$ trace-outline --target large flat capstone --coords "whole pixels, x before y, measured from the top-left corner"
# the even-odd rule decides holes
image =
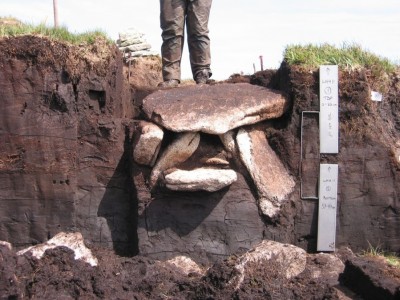
[[[146,97],[143,102],[143,111],[150,120],[169,130],[176,132],[203,132],[211,134],[222,134],[232,129],[245,125],[254,124],[263,120],[277,118],[283,115],[288,106],[288,100],[279,92],[262,87],[245,83],[231,84],[226,83],[208,86],[201,86],[195,85],[172,89],[157,91]]]

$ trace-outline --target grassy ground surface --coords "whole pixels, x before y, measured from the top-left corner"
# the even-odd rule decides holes
[[[369,246],[368,249],[362,252],[363,256],[380,257],[384,259],[387,263],[400,269],[400,257],[393,253],[389,253],[384,251],[379,245],[374,247],[369,242]]]
[[[43,23],[38,25],[25,24],[12,17],[0,17],[0,37],[13,37],[21,35],[28,35],[28,34],[45,36],[51,39],[59,41],[68,42],[74,44],[81,44],[83,43],[92,44],[99,38],[107,40],[110,43],[114,42],[102,31],[96,30],[79,34],[72,33],[68,31],[67,27],[60,27],[56,28],[47,26]]]
[[[290,65],[302,65],[311,68],[317,68],[321,65],[326,65],[333,64],[343,68],[357,68],[362,67],[380,72],[390,73],[396,71],[399,67],[399,65],[385,58],[376,55],[363,49],[360,45],[354,44],[343,44],[343,46],[339,48],[329,44],[315,45],[310,44],[306,45],[293,45],[287,46],[284,52],[284,60]]]

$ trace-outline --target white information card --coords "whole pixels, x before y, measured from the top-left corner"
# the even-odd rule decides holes
[[[319,199],[318,224],[317,251],[335,251],[336,229],[337,200],[338,180],[338,164],[321,164],[320,167],[319,190]]]
[[[338,153],[339,147],[339,129],[338,108],[339,104],[338,93],[338,65],[322,65],[320,68],[320,136],[320,153]]]

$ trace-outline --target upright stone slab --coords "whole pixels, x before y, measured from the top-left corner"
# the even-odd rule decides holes
[[[196,150],[199,144],[200,140],[200,134],[196,133],[182,133],[168,147],[161,155],[153,169],[150,176],[150,187],[154,187],[158,180],[161,173],[168,169],[176,166],[180,163],[186,161]]]
[[[134,142],[133,153],[133,157],[135,162],[139,164],[150,166],[154,165],[158,155],[164,135],[163,130],[158,126],[154,124],[149,122],[142,121],[138,124],[138,128],[136,129]]]
[[[286,170],[279,158],[269,145],[264,132],[256,129],[246,130],[242,128],[237,135],[237,141],[241,159],[248,170],[258,191],[260,208],[264,215],[272,217],[279,211],[281,204],[292,191],[295,185],[295,181]]]
[[[280,117],[287,110],[289,102],[281,93],[266,88],[245,83],[238,84],[220,84],[209,86],[201,86],[195,85],[158,91],[145,98],[143,104],[143,110],[148,118],[152,121],[169,130],[176,132],[201,132],[213,134],[223,134],[232,129],[245,125],[254,124],[261,121]]]

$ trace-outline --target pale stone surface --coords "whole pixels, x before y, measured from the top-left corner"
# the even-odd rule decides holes
[[[120,41],[119,45],[121,46],[119,47],[125,47],[131,45],[139,44],[143,43],[147,43],[145,42],[147,41],[141,38],[135,37],[131,38],[128,38],[128,39],[124,41]]]
[[[5,241],[0,241],[0,245],[3,246],[7,247],[9,250],[12,250],[12,245],[9,243]]]
[[[256,129],[245,130],[242,127],[237,134],[237,141],[241,159],[248,170],[257,188],[259,197],[259,204],[260,208],[265,215],[272,217],[278,212],[282,202],[288,194],[292,192],[295,185],[295,181],[286,170],[279,158],[269,145],[264,132]]]
[[[133,154],[134,161],[139,164],[153,166],[157,158],[161,144],[164,134],[163,130],[158,126],[152,123],[143,121],[139,123],[136,133],[137,137],[135,140]]]
[[[125,61],[127,62],[137,57],[154,55],[158,54],[151,50],[151,46],[144,37],[144,34],[140,32],[134,28],[130,28],[123,32],[119,33],[119,39],[117,40],[117,44],[119,48],[124,54]]]
[[[222,158],[216,157],[210,157],[212,158],[207,158],[200,161],[206,165],[228,166],[229,164],[230,163],[226,160]]]
[[[163,171],[173,167],[182,162],[186,161],[196,150],[200,142],[200,133],[183,133],[178,136],[174,142],[170,144],[167,148],[162,154],[158,160],[151,173],[149,182],[151,188],[154,187],[158,180],[160,175]]]
[[[392,148],[393,155],[394,153],[395,160],[399,165],[400,163],[400,141],[398,141],[394,144],[396,145]]]
[[[306,251],[298,247],[288,244],[284,244],[272,241],[262,241],[260,244],[248,252],[238,258],[235,267],[238,273],[230,282],[230,284],[235,285],[235,289],[239,289],[248,272],[255,265],[259,267],[265,264],[265,268],[269,268],[268,263],[271,259],[278,270],[288,279],[295,277],[305,270],[307,261],[307,255]]]
[[[196,273],[201,275],[205,275],[205,270],[202,268],[194,261],[190,258],[186,256],[178,256],[163,262],[166,264],[172,265],[179,269],[180,271],[181,272],[187,276],[192,273]]]
[[[124,31],[119,33],[119,39],[121,42],[126,41],[130,39],[139,39],[143,37],[144,35],[145,34],[139,31],[135,28],[131,27],[133,28],[129,28]]]
[[[237,176],[235,171],[227,169],[198,168],[198,169],[188,171],[186,170],[176,170],[170,173],[165,176],[165,183],[167,188],[171,190],[180,191],[202,191],[214,192],[219,190],[225,187],[230,185],[237,180]]]
[[[29,247],[18,252],[17,251],[17,255],[22,255],[27,252],[29,252],[38,259],[42,257],[46,250],[51,249],[62,246],[66,247],[74,251],[76,260],[81,260],[93,266],[97,266],[98,262],[97,258],[93,256],[90,250],[85,246],[82,234],[78,232],[74,233],[67,233],[61,232],[45,243]]]
[[[143,50],[139,51],[131,52],[130,56],[132,57],[125,60],[127,61],[127,62],[131,60],[135,60],[139,57],[155,56],[159,55],[156,51],[148,50]]]
[[[219,134],[220,139],[226,150],[235,155],[239,152],[238,151],[236,144],[235,137],[235,132],[232,130],[220,135]]]
[[[311,256],[316,261],[320,262],[324,262],[330,268],[320,268],[314,267],[314,268],[310,266],[310,276],[315,279],[323,277],[327,281],[329,281],[329,284],[333,286],[339,283],[337,274],[343,273],[345,266],[343,262],[337,257],[333,255],[325,253],[318,253]]]
[[[146,97],[143,103],[143,110],[149,119],[162,126],[172,131],[179,132],[191,131],[192,132],[203,132],[213,134],[222,134],[232,129],[245,125],[254,124],[266,119],[279,118],[287,109],[289,104],[287,99],[281,94],[277,92],[263,87],[251,85],[246,83],[230,84],[226,83],[208,86],[194,85],[181,87],[176,89],[160,90]]]
[[[132,52],[134,52],[146,50],[151,49],[151,45],[147,43],[139,43],[141,44],[137,44],[126,46],[127,47],[122,47],[118,48],[122,51],[124,51],[128,50]]]

